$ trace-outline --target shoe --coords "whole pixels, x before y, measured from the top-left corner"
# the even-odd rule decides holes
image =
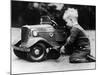
[[[87,58],[88,62],[96,62],[96,59],[91,55],[87,55]]]

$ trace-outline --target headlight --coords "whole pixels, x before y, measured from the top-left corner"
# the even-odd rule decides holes
[[[32,35],[36,37],[38,34],[38,32],[36,31],[32,31]]]

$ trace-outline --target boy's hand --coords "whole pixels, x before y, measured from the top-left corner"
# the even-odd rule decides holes
[[[67,38],[67,43],[69,43],[70,39],[70,37]]]
[[[68,43],[69,45],[70,37],[68,37],[65,44],[64,45],[65,47]]]
[[[65,53],[65,46],[62,46],[60,50],[60,53]]]

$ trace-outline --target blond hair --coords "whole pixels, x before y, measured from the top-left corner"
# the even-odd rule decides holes
[[[66,22],[66,20],[72,18],[70,19],[75,19],[76,18],[77,20],[78,16],[78,13],[77,9],[72,8],[68,8],[65,12],[63,16],[63,18]]]

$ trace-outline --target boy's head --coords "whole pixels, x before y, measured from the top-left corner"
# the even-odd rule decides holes
[[[39,8],[39,3],[35,3],[33,4],[34,8]]]
[[[78,24],[78,13],[77,9],[71,8],[67,8],[69,9],[65,10],[65,12],[63,16],[63,18],[67,23],[68,26],[72,26],[76,24]]]

